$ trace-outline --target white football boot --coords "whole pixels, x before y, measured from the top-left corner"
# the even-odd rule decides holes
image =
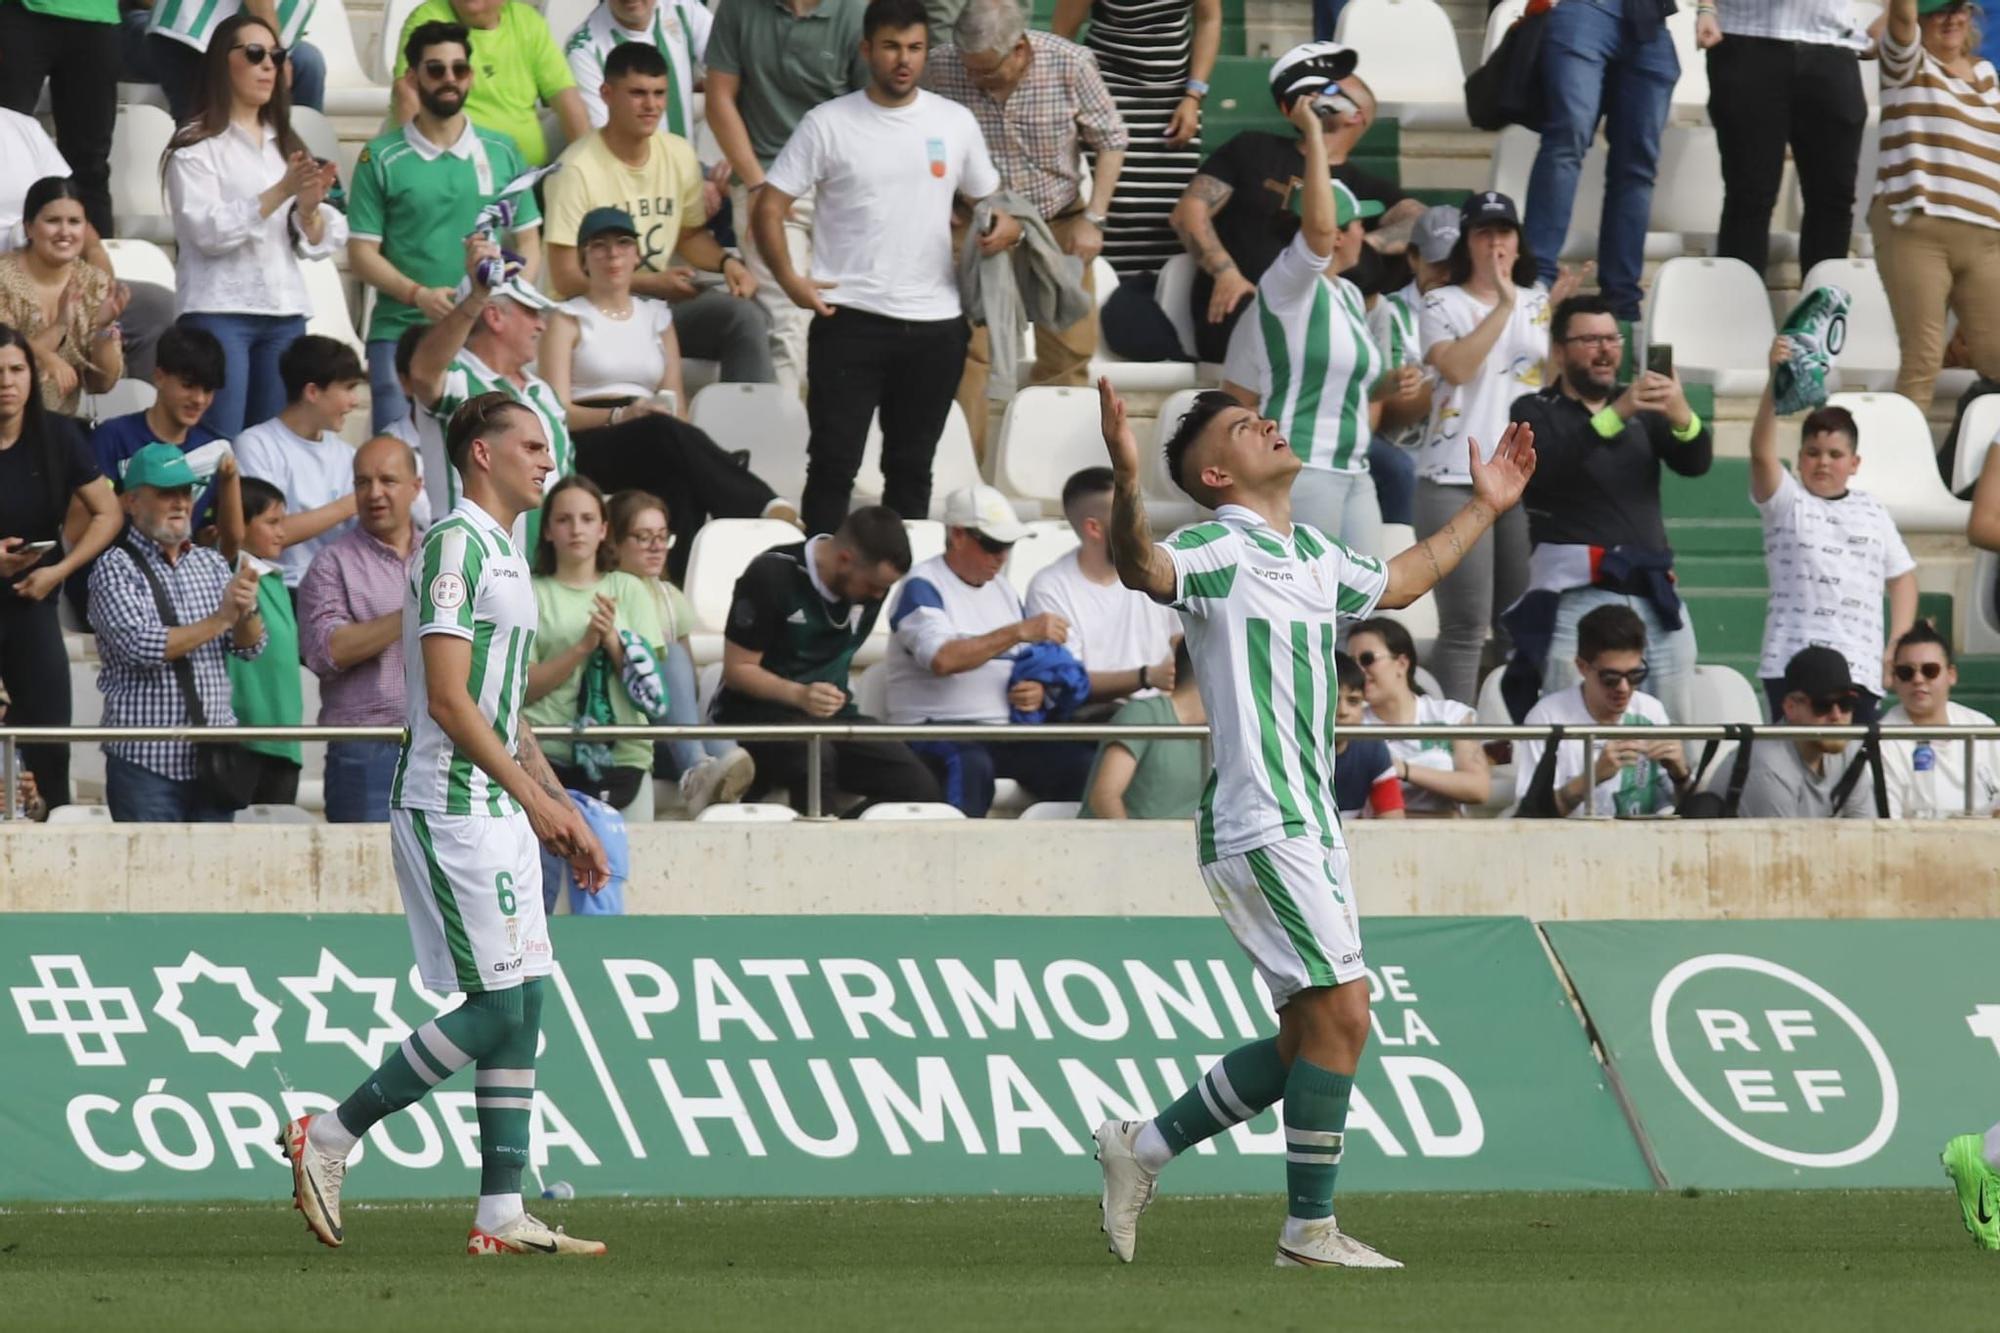
[[[1110,1252],[1125,1264],[1134,1261],[1137,1221],[1155,1197],[1159,1173],[1147,1171],[1137,1158],[1133,1145],[1147,1122],[1106,1120],[1095,1130],[1096,1156],[1102,1170],[1103,1186],[1101,1199],[1102,1227]]]

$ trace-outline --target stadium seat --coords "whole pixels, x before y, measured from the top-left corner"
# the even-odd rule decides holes
[[[1768,357],[1776,331],[1763,279],[1739,260],[1686,257],[1669,260],[1660,267],[1644,300],[1644,348],[1659,344],[1673,345],[1676,369],[1684,382],[1710,385],[1718,395],[1744,396],[1761,394],[1768,377]]]
[[[1896,393],[1842,393],[1829,396],[1828,404],[1845,407],[1854,415],[1860,434],[1860,487],[1883,502],[1903,533],[1920,532],[1964,534],[1971,507],[1951,494],[1940,476],[1928,423],[1922,411],[1910,400]]]
[[[1423,691],[1435,697],[1444,697],[1444,691],[1435,676],[1426,668],[1419,665],[1412,674],[1415,684],[1422,687]]]
[[[1647,249],[1647,258],[1671,258],[1687,252],[1706,253],[1713,248],[1722,212],[1721,164],[1715,129],[1705,126],[1669,126],[1663,132],[1656,178],[1661,184],[1652,198]]]
[[[1066,820],[1078,818],[1080,814],[1081,801],[1037,801],[1020,812],[1018,818],[1024,820]]]
[[[348,302],[346,280],[331,257],[301,261],[300,266],[314,311],[307,324],[307,332],[346,343],[365,359],[365,345],[353,321]]]
[[[328,115],[385,115],[390,108],[390,91],[386,84],[371,77],[361,61],[354,39],[354,24],[344,0],[315,0],[302,36],[321,52],[326,66],[325,110]],[[337,152],[319,155],[338,161],[343,160]]]
[[[2000,555],[1985,551],[1975,551],[1974,556],[1969,614],[1964,617],[1964,651],[1973,654],[2000,654],[2000,616],[1995,610],[1996,586],[2000,586]]]
[[[1463,96],[1465,76],[1452,19],[1435,0],[1352,0],[1340,11],[1335,36],[1344,45],[1365,53],[1365,76],[1380,102],[1380,115],[1397,117],[1403,128],[1468,128]]]
[[[1058,513],[1060,494],[1067,479],[1081,468],[1105,465],[1108,461],[1102,439],[1096,391],[1085,388],[1031,387],[1020,390],[1008,406],[1001,426],[995,472],[1001,490],[1013,496],[1040,501],[1046,513]]]
[[[898,802],[872,804],[857,817],[862,821],[914,821],[963,820],[968,817],[956,807],[942,802]]]
[[[1030,524],[1028,532],[1013,548],[1003,569],[1004,576],[1017,593],[1025,596],[1029,584],[1040,571],[1078,547],[1080,541],[1066,520],[1040,520]]]
[[[1140,437],[1142,490],[1155,536],[1162,537],[1184,525],[1205,520],[1212,512],[1189,497],[1173,480],[1166,461],[1165,445],[1201,390],[1185,389],[1171,395],[1159,408],[1154,437],[1150,441]]]
[[[296,804],[253,804],[235,812],[232,823],[241,824],[288,825],[308,825],[320,822],[311,812]]]
[[[1525,15],[1527,0],[1498,0],[1490,12],[1487,18],[1481,54],[1482,63],[1491,57],[1500,44],[1508,30]]]
[[[1679,59],[1680,75],[1671,96],[1670,115],[1679,119],[1706,123],[1709,92],[1706,57],[1695,41],[1696,12],[1693,4],[1681,8],[1667,19],[1667,25]],[[1663,171],[1658,179],[1670,179]]]
[[[952,402],[933,457],[931,494],[928,517],[942,520],[946,500],[952,492],[983,481],[967,418],[959,404]],[[882,437],[878,417],[872,417],[861,463],[855,482],[854,504],[879,502],[886,483],[881,470]],[[1014,499],[1014,509],[1024,519],[1040,516],[1040,506],[1032,501]]]
[[[2000,433],[2000,393],[1981,395],[1969,405],[1960,423],[1951,487],[1954,494],[1965,495],[1977,483],[1988,452]]]
[[[291,124],[305,144],[308,151],[318,160],[343,163],[339,132],[325,114],[307,107],[294,107],[291,112]],[[347,179],[347,172],[343,169],[342,182],[352,184]],[[384,92],[383,101],[385,106],[388,95]]]
[[[112,389],[103,394],[84,394],[79,411],[80,418],[94,423],[149,409],[157,399],[157,391],[151,382],[127,378],[117,382]]]
[[[682,361],[683,388],[690,398],[704,388],[722,381],[720,363],[712,359],[683,356]]]
[[[144,240],[107,238],[103,242],[115,276],[122,282],[155,284],[171,291],[176,288],[176,274],[173,262],[159,246]]]
[[[50,824],[69,823],[93,823],[110,824],[114,822],[108,807],[103,805],[90,805],[68,804],[56,808],[49,812],[46,822]]]
[[[394,71],[402,43],[402,30],[409,17],[423,0],[385,0],[376,50],[377,69],[376,76],[386,85],[393,81]]]
[[[568,39],[588,18],[595,6],[595,0],[545,0],[540,7],[558,49],[565,49]]]
[[[1864,257],[1873,257],[1873,236],[1868,220],[1879,163],[1879,113],[1871,106],[1868,120],[1864,128],[1857,166],[1857,184],[1852,227],[1855,254]],[[1864,86],[1872,93],[1877,87],[1877,79],[1863,77]]]
[[[1410,634],[1417,650],[1420,661],[1428,657],[1435,645],[1439,630],[1439,617],[1434,594],[1427,593],[1408,607],[1384,610],[1382,614],[1399,622]],[[1416,540],[1414,528],[1408,525],[1383,524],[1382,551],[1372,553],[1385,560],[1413,546]]]
[[[695,613],[696,631],[688,636],[692,655],[698,667],[721,660],[721,638],[733,597],[735,583],[752,559],[767,549],[799,540],[798,528],[775,519],[711,519],[695,535],[688,562],[684,590]]]
[[[1095,301],[1100,310],[1115,292],[1120,280],[1109,262],[1100,255],[1093,262],[1092,271]]]
[[[1837,286],[1847,291],[1853,299],[1845,323],[1845,342],[1835,362],[1839,390],[1883,392],[1893,390],[1902,359],[1886,292],[1873,259],[1827,259],[1815,265],[1803,278],[1800,291],[1807,292],[1821,286]]]
[[[880,721],[887,720],[887,670],[877,665],[850,678],[854,703],[862,714]],[[886,607],[880,623],[887,624],[887,611]],[[889,605],[894,605],[893,594]]]
[[[763,803],[711,804],[697,816],[695,822],[791,822],[799,819],[800,815],[788,805]]]
[[[708,433],[724,450],[747,450],[753,471],[781,495],[796,501],[802,493],[806,471],[809,428],[805,407],[798,395],[775,384],[745,383],[712,384],[692,394],[690,422]]]
[[[170,244],[174,238],[159,167],[175,127],[169,113],[154,106],[135,105],[118,108],[109,162],[113,209],[120,237]]]
[[[1191,306],[1192,290],[1197,269],[1194,257],[1180,252],[1165,262],[1157,275],[1154,300],[1172,323],[1184,354],[1191,360],[1196,356],[1196,336]]]
[[[1476,708],[1477,720],[1484,725],[1513,725],[1514,721],[1502,693],[1502,683],[1505,672],[1503,666],[1489,670],[1482,681],[1478,693]]]
[[[1674,171],[1718,173],[1720,168],[1712,131],[1669,126],[1663,133],[1658,179],[1674,186],[1655,190],[1644,255],[1647,260],[1666,260],[1682,256],[1689,246],[1684,231],[1693,235],[1697,247],[1713,238],[1720,218],[1719,180],[1697,179],[1684,189]],[[1605,191],[1606,149],[1600,141],[1587,150],[1578,180],[1569,225],[1559,259],[1578,263],[1595,259]],[[1499,133],[1487,186],[1512,198],[1524,210],[1530,177],[1539,146],[1539,134],[1519,126],[1508,126]]]
[[[910,542],[912,565],[942,554],[945,548],[946,532],[944,524],[937,520],[905,520],[905,526]]]
[[[1696,666],[1689,697],[1690,717],[1680,720],[1689,725],[1714,725],[1734,723],[1756,724],[1763,720],[1763,692],[1733,668],[1721,665],[1705,664]]]

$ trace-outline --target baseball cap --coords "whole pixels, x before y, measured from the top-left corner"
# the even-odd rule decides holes
[[[972,529],[994,541],[1011,544],[1019,541],[1026,533],[1025,525],[1020,521],[1012,506],[996,488],[982,484],[974,484],[951,493],[946,500],[943,520],[946,526]]]
[[[1520,220],[1514,201],[1506,195],[1493,190],[1470,194],[1460,207],[1459,231],[1466,234],[1482,226],[1493,225],[1505,225],[1520,229]]]
[[[172,444],[154,442],[138,450],[128,462],[123,479],[124,489],[130,490],[141,485],[163,490],[196,487],[199,480],[180,449]]]
[[[620,208],[607,206],[590,209],[583,217],[578,227],[575,245],[580,248],[596,237],[607,233],[637,236],[636,226],[629,212]]]
[[[1854,695],[1858,688],[1852,679],[1846,658],[1836,650],[1822,645],[1812,645],[1800,650],[1787,663],[1783,677],[1783,687],[1786,694],[1801,693],[1814,700],[1822,700]]]
[[[1918,0],[1917,12],[1920,16],[1939,12],[1960,5],[1966,4],[1970,0]]]
[[[1378,200],[1361,200],[1342,182],[1335,178],[1332,184],[1336,207],[1336,224],[1343,228],[1357,219],[1366,219],[1381,215],[1386,207]],[[1293,189],[1286,207],[1295,215],[1303,214],[1303,189]]]
[[[1410,244],[1420,257],[1428,263],[1441,263],[1448,257],[1460,234],[1460,210],[1447,205],[1432,205],[1413,224]]]
[[[1288,50],[1275,61],[1270,72],[1270,85],[1274,99],[1281,108],[1293,97],[1322,90],[1353,73],[1358,62],[1358,53],[1336,42],[1306,42]]]

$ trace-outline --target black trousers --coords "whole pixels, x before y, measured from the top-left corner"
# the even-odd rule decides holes
[[[104,238],[114,237],[108,164],[117,112],[116,70],[120,67],[120,26],[116,23],[99,23],[55,17],[31,11],[20,3],[0,4],[0,107],[33,116],[44,81],[49,87],[57,144],[79,187],[88,220]]]
[[[668,557],[668,575],[677,583],[684,577],[695,534],[709,518],[752,518],[761,516],[776,494],[770,486],[698,428],[674,418],[649,413],[617,425],[581,431],[573,437],[576,471],[592,479],[608,494],[635,488],[658,496],[667,506],[670,527],[676,538]]]
[[[828,741],[822,748],[822,799],[829,802],[836,791],[866,798],[846,814],[850,818],[877,802],[940,802],[945,798],[932,772],[905,743],[888,741]],[[795,742],[744,742],[743,747],[756,765],[756,777],[745,798],[755,801],[777,788],[787,789],[793,807],[803,813],[806,807],[808,745]],[[804,713],[782,721],[807,722]]]
[[[8,723],[19,726],[69,726],[72,721],[72,701],[68,661],[54,596],[35,603],[8,593],[0,593],[0,679],[12,701],[5,712]],[[21,761],[34,776],[45,804],[51,809],[69,802],[70,748],[65,744],[19,746]]]
[[[283,805],[296,804],[302,766],[287,759],[257,751],[246,751],[248,762],[255,767],[257,775],[249,804],[272,804]]]
[[[1761,275],[1768,265],[1770,220],[1779,196],[1786,146],[1793,152],[1803,203],[1799,261],[1803,272],[1824,259],[1847,257],[1853,225],[1857,164],[1868,113],[1855,52],[1828,45],[1730,35],[1707,52],[1710,118],[1716,130],[1724,183],[1724,203],[1717,244],[1718,256],[1742,260]]]
[[[928,518],[933,457],[959,385],[970,335],[965,320],[905,321],[840,307],[832,317],[814,317],[808,335],[808,464],[801,513],[808,532],[815,534],[837,530],[848,511],[853,484],[864,454],[871,419],[879,413],[882,435],[883,503],[906,520]]]

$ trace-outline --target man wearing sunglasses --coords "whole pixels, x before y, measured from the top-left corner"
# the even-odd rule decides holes
[[[1858,750],[1850,754],[1850,742],[1844,738],[1795,740],[1773,736],[1754,743],[1751,768],[1742,793],[1738,814],[1745,818],[1827,818],[1864,819],[1876,816],[1870,784],[1864,779],[1850,783],[1842,801],[1833,801],[1849,766],[1857,760]],[[1816,645],[1804,648],[1790,659],[1783,676],[1782,717],[1785,724],[1797,726],[1851,726],[1860,689],[1853,681],[1846,658],[1834,648]]]
[[[1950,700],[1958,679],[1950,646],[1929,621],[1919,621],[1894,644],[1891,684],[1900,702],[1882,717],[1883,726],[1991,726],[1994,720],[1982,712]],[[1885,740],[1881,745],[1890,814],[1895,817],[1934,818],[1965,812],[1965,747],[1962,741],[1939,739],[1926,742]],[[1992,814],[2000,800],[2000,742],[1982,740],[1974,743],[1971,814]],[[1929,752],[1920,774],[1919,750],[1927,745]]]
[[[1546,696],[1526,715],[1527,725],[1656,727],[1669,724],[1662,701],[1638,688],[1648,680],[1646,626],[1637,613],[1623,605],[1604,605],[1583,616],[1577,627],[1575,668],[1582,681]],[[1583,740],[1564,741],[1558,752],[1553,793],[1557,810],[1566,817],[1591,814],[1618,818],[1669,812],[1692,776],[1680,741],[1646,739],[1641,731],[1632,737],[1597,744],[1592,775],[1585,779]],[[1526,798],[1546,746],[1544,741],[1520,742],[1516,768],[1517,798]]]

